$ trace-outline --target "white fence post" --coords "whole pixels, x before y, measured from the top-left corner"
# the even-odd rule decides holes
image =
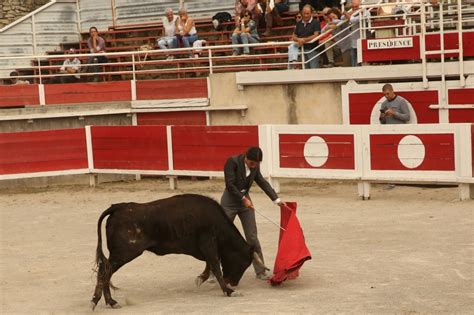
[[[87,152],[87,156],[89,175],[89,187],[93,187],[97,186],[98,182],[98,176],[94,171],[94,166],[93,147],[91,131],[91,126],[85,126],[86,146]]]

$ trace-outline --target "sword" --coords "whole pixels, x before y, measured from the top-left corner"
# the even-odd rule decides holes
[[[282,230],[286,232],[286,229],[282,227],[271,219],[262,213],[257,210],[253,207],[251,208],[258,214],[266,219],[273,224],[278,227]]]

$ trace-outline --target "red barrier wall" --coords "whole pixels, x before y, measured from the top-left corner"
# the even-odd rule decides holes
[[[31,85],[20,85],[0,86],[0,107],[24,106],[29,105],[39,105],[39,96],[38,85],[29,84]]]
[[[199,125],[206,126],[206,113],[203,111],[178,111],[176,112],[170,112],[148,113],[137,113],[137,124],[140,125]]]
[[[397,60],[420,60],[420,40],[419,36],[413,36],[413,47],[403,48],[381,49],[368,50],[367,39],[361,41],[362,53],[363,62],[379,62]],[[463,57],[470,57],[474,56],[474,45],[470,44],[474,41],[474,31],[464,31],[462,36],[463,40]],[[425,48],[427,52],[441,49],[440,34],[426,34],[426,39]],[[444,33],[444,49],[446,50],[459,49],[458,36],[456,32]],[[442,58],[440,54],[427,55],[427,59],[437,59]],[[456,53],[445,54],[445,57],[455,57],[459,55]],[[407,38],[402,36],[397,38]]]
[[[407,134],[391,135],[386,134],[384,135],[370,135],[371,165],[371,170],[416,170],[451,171],[455,169],[454,134],[412,134],[421,140],[424,146],[425,152],[425,156],[423,161],[418,167],[411,169],[404,166],[401,162],[397,152],[400,141]]]
[[[412,106],[417,116],[418,123],[439,123],[439,116],[438,111],[429,109],[430,105],[439,103],[438,98],[438,91],[414,91],[412,92],[396,91],[396,94],[405,98]],[[350,124],[370,124],[370,117],[373,108],[377,102],[383,96],[382,91],[379,93],[372,92],[364,93],[349,93],[349,118]]]
[[[117,126],[111,127],[99,126],[91,128],[93,152],[94,164],[94,168],[99,169],[120,169],[133,170],[137,169],[144,170],[168,170],[168,164],[167,135],[165,126]]]
[[[207,78],[197,78],[195,79],[181,79],[159,80],[149,80],[137,81],[136,85],[137,95],[137,100],[167,99],[194,98],[207,98],[208,96]]]
[[[81,169],[88,168],[85,131],[83,129],[71,129],[44,131],[25,132],[13,133],[0,133],[0,174],[14,174]]]
[[[459,104],[474,104],[474,88],[466,88],[462,89],[448,89],[448,104],[452,105]],[[449,109],[449,123],[474,123],[474,108],[472,109]]]
[[[48,84],[44,85],[45,93],[45,100],[47,105],[56,104],[63,104],[97,102],[126,101],[131,101],[131,85],[130,81],[117,81],[115,82],[93,83],[52,84]]]
[[[211,127],[197,126],[172,126],[172,133],[174,170],[223,171],[224,164],[230,156],[243,153],[251,146],[258,146],[258,126],[215,126]]]
[[[285,168],[311,168],[334,169],[355,169],[354,146],[354,135],[338,135],[316,134],[280,134],[279,138],[280,156],[280,167]],[[305,146],[308,140],[314,136],[322,138],[326,143],[328,150],[327,160],[320,167],[316,167],[309,164],[305,157]],[[326,157],[317,156],[315,157],[324,159]]]

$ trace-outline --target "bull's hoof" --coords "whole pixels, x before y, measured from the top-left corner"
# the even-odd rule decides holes
[[[200,287],[202,284],[204,282],[202,277],[201,276],[197,276],[199,277],[196,277],[195,281],[195,285],[198,287]]]
[[[98,304],[93,301],[91,301],[90,304],[92,311],[94,311],[97,305]]]
[[[111,308],[116,309],[120,309],[121,307],[121,305],[119,303],[115,302],[115,303],[110,305]]]

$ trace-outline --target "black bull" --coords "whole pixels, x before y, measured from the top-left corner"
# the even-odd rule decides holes
[[[97,276],[97,283],[92,300],[92,307],[95,308],[103,293],[106,303],[112,307],[118,307],[117,302],[112,299],[110,291],[110,277],[121,267],[139,256],[146,250],[158,255],[175,254],[186,254],[206,262],[206,267],[202,274],[195,280],[198,285],[207,280],[209,276],[209,269],[213,272],[224,294],[231,296],[234,291],[227,284],[234,286],[238,284],[244,272],[250,265],[254,259],[262,263],[235,226],[226,215],[223,209],[215,200],[201,195],[186,194],[142,204],[134,203],[123,203],[113,205],[102,213],[98,221],[98,242],[96,252]],[[106,225],[107,246],[110,254],[108,259],[103,255],[101,229],[102,221],[109,215]]]

